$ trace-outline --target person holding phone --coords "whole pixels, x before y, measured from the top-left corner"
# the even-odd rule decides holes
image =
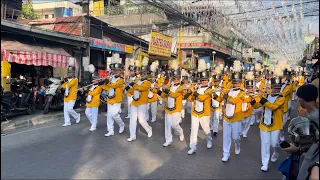
[[[282,84],[281,80],[281,76],[282,72],[280,68],[276,68],[275,73],[276,77],[271,79],[272,94],[268,94],[266,98],[262,96],[258,103],[255,99],[252,99],[251,104],[255,108],[262,107],[262,118],[259,126],[260,130],[261,144],[261,153],[262,165],[261,170],[265,172],[268,171],[268,166],[270,158],[270,145],[274,151],[271,157],[271,162],[276,162],[279,156],[279,139],[280,131],[282,128],[283,106],[286,99],[280,94],[281,84]]]

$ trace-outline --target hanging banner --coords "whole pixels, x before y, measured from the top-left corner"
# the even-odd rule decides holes
[[[251,58],[253,55],[253,48],[244,48],[243,51],[243,57],[247,58]]]
[[[173,38],[171,37],[158,32],[153,31],[152,33],[151,31],[151,40],[149,44],[149,48],[148,53],[152,55],[156,55],[166,57],[171,57],[171,51]]]
[[[91,38],[90,47],[93,47],[101,49],[116,51],[121,52],[132,53],[133,49],[133,46],[118,43],[106,40],[98,39],[94,38]]]

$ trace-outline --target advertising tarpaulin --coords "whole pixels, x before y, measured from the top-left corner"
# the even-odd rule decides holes
[[[132,53],[133,48],[132,46],[118,43],[106,40],[99,39],[93,38],[91,38],[90,47],[93,47],[101,49],[116,51],[121,52]]]
[[[158,32],[153,31],[152,33],[151,31],[151,41],[150,41],[148,53],[152,55],[156,55],[166,57],[171,57],[171,50],[173,38],[171,37]]]

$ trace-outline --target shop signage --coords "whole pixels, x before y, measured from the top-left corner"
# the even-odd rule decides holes
[[[171,37],[158,32],[153,31],[152,33],[151,31],[151,40],[149,44],[149,48],[148,53],[152,55],[156,55],[166,57],[171,57],[171,51],[173,38]]]
[[[91,38],[90,47],[93,47],[103,49],[115,51],[120,52],[132,53],[133,49],[133,46],[122,44],[106,40],[99,39],[93,38]]]
[[[211,43],[195,42],[191,42],[189,43],[181,43],[181,48],[210,48],[223,53],[226,54],[230,55],[233,53],[228,49]]]

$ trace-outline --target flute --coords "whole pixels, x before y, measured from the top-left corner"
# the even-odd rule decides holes
[[[94,80],[94,82],[86,86],[76,89],[75,91],[78,91],[85,88],[89,87],[98,83],[108,78],[100,78],[96,80]]]

